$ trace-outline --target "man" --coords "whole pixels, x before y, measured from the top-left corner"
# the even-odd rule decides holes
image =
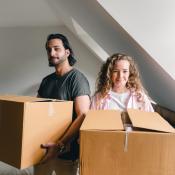
[[[77,140],[80,127],[83,121],[84,117],[88,110],[90,105],[90,90],[88,81],[83,74],[73,67],[76,61],[73,56],[73,52],[70,46],[68,39],[64,35],[60,34],[52,34],[48,36],[46,43],[46,48],[48,57],[49,65],[55,68],[55,72],[49,75],[43,79],[39,88],[38,93],[39,97],[47,98],[51,98],[63,100],[69,100],[73,101],[73,110],[72,123],[61,138],[55,143],[42,144],[42,148],[46,150],[46,154],[45,156],[39,165],[22,170],[18,170],[11,167],[6,167],[5,163],[3,166],[6,172],[10,174],[26,175],[49,175],[53,174],[66,175],[73,175],[77,174],[77,160],[79,152],[78,151],[78,145]],[[63,153],[65,148],[70,143],[70,152]]]
[[[46,44],[46,49],[48,57],[49,65],[55,68],[55,72],[49,75],[43,79],[40,85],[38,92],[38,97],[47,98],[51,98],[63,100],[69,100],[73,101],[73,111],[72,122],[71,124],[64,134],[58,141],[54,143],[42,144],[41,147],[46,150],[46,154],[39,165],[22,170],[17,174],[24,175],[28,174],[37,175],[49,175],[53,174],[66,175],[76,175],[78,168],[77,160],[79,152],[77,139],[78,137],[79,129],[83,121],[85,115],[89,109],[90,103],[90,90],[88,81],[84,75],[79,71],[73,67],[76,61],[73,56],[73,52],[70,46],[68,39],[64,35],[60,34],[50,34],[47,39]],[[65,148],[68,144],[70,148],[69,151],[64,153]]]
[[[90,101],[90,90],[88,81],[84,75],[73,67],[73,66],[76,61],[73,56],[73,52],[67,39],[64,35],[60,34],[52,34],[48,36],[46,44],[46,48],[48,56],[49,66],[55,66],[55,72],[51,74],[44,78],[42,82],[38,91],[38,96],[45,98],[51,98],[63,100],[69,100],[73,101],[73,119],[72,123],[65,133],[57,143],[49,143],[41,146],[46,149],[48,154],[43,158],[42,163],[44,163],[58,155],[61,159],[66,159],[74,161],[78,158],[77,139],[78,132],[83,120],[85,115],[89,109]],[[64,150],[65,146],[70,143],[70,152],[63,154],[59,155]]]

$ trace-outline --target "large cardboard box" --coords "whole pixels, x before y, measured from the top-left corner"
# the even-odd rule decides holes
[[[40,148],[41,143],[46,143],[57,140],[65,131],[70,124],[72,119],[72,109],[73,103],[70,101],[61,101],[51,100],[33,97],[23,96],[4,96],[0,96],[0,160],[20,169],[26,168],[39,162],[44,154],[44,150]]]
[[[175,129],[166,122],[158,113],[152,112],[143,112],[138,110],[128,109],[128,115],[121,115],[120,111],[109,110],[89,111],[81,127],[80,132],[80,174],[83,175],[175,175]]]

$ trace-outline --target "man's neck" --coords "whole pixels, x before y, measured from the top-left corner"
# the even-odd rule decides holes
[[[66,64],[58,65],[54,68],[56,69],[56,74],[60,76],[62,76],[74,68],[68,64],[70,63]]]

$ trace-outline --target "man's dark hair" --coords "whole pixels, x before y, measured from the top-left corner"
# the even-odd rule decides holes
[[[68,59],[70,66],[72,66],[76,63],[76,59],[74,58],[74,54],[72,49],[67,38],[63,34],[55,33],[57,34],[52,34],[48,35],[47,40],[45,46],[47,51],[47,45],[50,40],[55,39],[60,39],[62,42],[65,49],[69,49],[70,53],[70,56],[69,54]]]

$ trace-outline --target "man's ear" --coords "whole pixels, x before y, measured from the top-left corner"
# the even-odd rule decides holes
[[[68,49],[66,49],[66,52],[67,58],[70,54],[70,50]]]

